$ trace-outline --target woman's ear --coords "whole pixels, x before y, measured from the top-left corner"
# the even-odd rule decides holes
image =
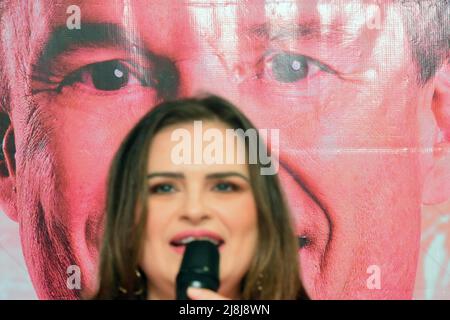
[[[16,198],[17,200],[16,183],[16,174],[15,151],[15,147],[14,130],[7,112],[0,110],[0,143],[1,147],[0,152],[0,210],[2,211],[13,220],[17,222]]]
[[[433,157],[431,167],[425,178],[423,198],[423,204],[432,205],[440,203],[450,200],[450,61],[448,61],[437,73],[435,79],[435,89],[432,101],[432,110],[438,127],[439,133],[436,138],[433,147]]]

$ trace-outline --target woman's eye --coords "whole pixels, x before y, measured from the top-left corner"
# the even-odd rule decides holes
[[[133,72],[131,68],[124,62],[120,60],[112,60],[108,61],[91,64],[76,71],[64,79],[60,86],[62,89],[62,87],[79,83],[94,89],[101,91],[115,91],[131,85],[139,85],[148,86],[152,85],[143,71],[139,77],[138,72]]]
[[[294,83],[313,76],[321,70],[332,73],[331,69],[317,61],[303,55],[289,52],[279,52],[268,56],[268,57],[264,62],[264,72],[268,77],[280,82],[287,83]]]
[[[158,194],[171,193],[175,191],[175,189],[172,185],[168,184],[159,184],[150,188],[150,193],[155,194],[155,193]]]
[[[234,183],[220,182],[222,183],[217,183],[214,187],[215,190],[217,191],[224,192],[228,192],[235,191],[239,189],[237,185],[233,184]]]

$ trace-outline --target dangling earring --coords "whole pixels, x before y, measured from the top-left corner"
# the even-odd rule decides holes
[[[259,273],[257,283],[256,281],[257,290],[260,292],[262,292],[263,288],[263,286],[262,282],[264,277],[263,273]]]
[[[133,293],[133,294],[137,296],[142,294],[144,290],[143,286],[141,286],[138,290]],[[139,282],[142,282],[140,281],[142,277],[142,276],[139,270],[137,269],[136,268],[135,273]],[[126,294],[129,292],[126,289],[121,286],[118,287],[119,291],[124,294]]]

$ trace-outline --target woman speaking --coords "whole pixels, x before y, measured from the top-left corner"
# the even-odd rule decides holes
[[[113,159],[108,181],[106,207],[106,221],[100,259],[99,286],[95,299],[176,299],[176,281],[186,247],[190,242],[198,240],[208,241],[214,245],[220,254],[220,259],[218,276],[220,285],[216,291],[192,287],[187,290],[187,296],[191,299],[295,299],[306,298],[299,279],[298,249],[290,215],[276,174],[261,175],[264,166],[260,161],[250,162],[251,139],[239,138],[237,144],[222,143],[223,151],[216,154],[225,157],[231,153],[242,157],[247,161],[204,161],[180,161],[207,154],[208,143],[197,145],[190,150],[180,150],[180,143],[173,138],[185,134],[198,141],[197,127],[200,122],[203,130],[211,129],[226,136],[229,130],[256,130],[249,120],[235,107],[228,102],[216,96],[209,96],[202,98],[193,98],[162,103],[146,114],[127,136]]]

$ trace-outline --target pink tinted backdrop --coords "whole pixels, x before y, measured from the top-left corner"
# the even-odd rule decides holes
[[[280,129],[280,176],[295,218],[297,235],[308,237],[312,244],[300,250],[303,281],[313,299],[391,299],[406,298],[427,299],[450,298],[450,156],[450,88],[448,60],[449,1],[380,1],[252,0],[242,1],[202,0],[26,1],[12,0],[1,2],[1,94],[11,98],[1,114],[8,119],[2,138],[5,161],[0,161],[0,204],[5,214],[0,217],[0,299],[77,298],[79,293],[66,287],[66,267],[76,263],[82,270],[83,288],[94,289],[107,172],[110,160],[128,130],[160,100],[210,92],[224,97],[235,103],[259,128]],[[381,271],[381,288],[369,288],[366,282],[373,264]]]

